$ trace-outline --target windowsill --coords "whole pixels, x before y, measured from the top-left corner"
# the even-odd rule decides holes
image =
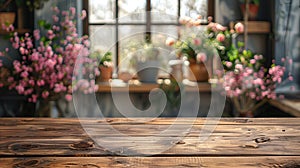
[[[28,29],[15,29],[14,32],[18,32],[19,34],[23,34],[28,33],[32,30]],[[0,31],[0,35],[6,35],[10,33],[6,31],[1,29]]]
[[[142,83],[137,80],[132,80],[127,83],[122,82],[119,80],[115,80],[117,81],[114,81],[99,83],[98,82],[99,86],[98,92],[102,93],[117,92],[121,92],[140,93],[146,93],[152,91],[153,89],[160,88],[160,81],[157,82],[159,83]],[[184,87],[185,91],[190,92],[197,92],[195,91],[204,92],[211,92],[211,83],[205,82],[201,82],[197,83],[197,82],[184,81]]]

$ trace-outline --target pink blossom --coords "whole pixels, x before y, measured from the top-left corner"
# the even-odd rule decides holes
[[[258,78],[254,80],[253,83],[253,84],[258,85],[263,85],[264,82],[263,81],[261,78]]]
[[[198,46],[201,45],[202,42],[200,38],[197,38],[193,39],[193,41],[194,45]]]
[[[234,25],[236,26],[234,26],[237,33],[243,33],[244,31],[244,25],[240,22],[239,22]]]
[[[18,85],[17,87],[16,85],[16,90],[17,90],[19,94],[23,94],[24,90],[24,87],[22,85]]]
[[[37,40],[41,39],[40,38],[40,30],[37,29],[33,31],[35,32],[32,34],[34,34],[34,38]]]
[[[201,52],[202,53],[198,53],[196,57],[198,63],[199,62],[205,62],[207,59],[207,57],[205,53]]]
[[[71,11],[71,15],[75,15],[76,9],[74,7],[70,7],[69,11],[70,10]]]
[[[59,21],[59,17],[58,17],[55,15],[53,15],[52,18],[54,22],[58,22]]]
[[[35,81],[31,79],[31,80],[28,81],[28,83],[32,86],[33,86],[35,85]]]
[[[52,31],[54,30],[48,30],[47,35],[50,40],[54,38],[55,36],[54,32]]]
[[[22,72],[20,76],[24,78],[27,78],[29,74],[27,73],[29,72],[26,71]]]
[[[40,80],[38,80],[37,83],[38,86],[42,86],[45,85],[45,81],[42,79]]]
[[[59,64],[62,64],[63,60],[63,59],[60,55],[57,59]]]
[[[82,10],[81,17],[80,17],[82,20],[86,18],[87,14],[88,13],[84,10]]]
[[[220,33],[216,36],[216,40],[220,42],[223,42],[225,39],[225,35],[221,33]]]
[[[49,92],[48,91],[44,91],[43,93],[42,91],[42,96],[45,100],[49,95]]]
[[[232,66],[232,62],[227,61],[225,64],[227,68],[231,68]]]
[[[262,60],[263,58],[263,56],[261,55],[255,55],[254,58],[256,60]]]
[[[72,99],[72,95],[71,94],[67,94],[66,93],[65,98],[67,101],[71,101]]]
[[[242,71],[243,69],[243,65],[241,64],[236,64],[235,67],[235,69]]]
[[[255,59],[251,59],[250,62],[250,64],[255,64],[256,62],[256,60]]]
[[[37,100],[38,96],[34,94],[32,94],[32,102],[35,102],[33,103],[37,102]]]

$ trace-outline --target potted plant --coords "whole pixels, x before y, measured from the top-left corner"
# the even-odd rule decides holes
[[[112,77],[113,70],[112,53],[110,52],[105,52],[103,55],[102,52],[99,50],[95,51],[91,54],[91,57],[96,59],[99,63],[100,76],[95,80],[98,82],[108,82]]]
[[[0,26],[2,26],[4,24],[8,26],[9,25],[13,24],[15,20],[16,14],[13,10],[15,6],[14,1],[12,0],[0,0]]]
[[[260,4],[260,0],[248,0],[249,10],[248,16],[248,20],[256,20],[258,13]],[[246,2],[248,1],[244,0],[240,0],[240,7],[243,14],[244,15],[245,15],[246,9]]]
[[[158,59],[159,54],[159,50],[153,44],[146,42],[143,46],[134,53],[133,60],[132,60],[136,66],[137,76],[140,82],[149,83],[156,83],[159,70],[160,62]]]
[[[209,78],[208,67],[205,65],[209,65],[208,58],[213,56],[214,52],[212,46],[210,46],[208,39],[204,36],[204,32],[200,30],[197,23],[198,20],[194,20],[190,18],[181,19],[181,23],[185,25],[181,30],[181,39],[173,40],[169,38],[166,42],[167,45],[172,46],[176,49],[176,53],[178,57],[183,57],[184,60],[188,60],[189,64],[188,79],[195,82],[207,82]]]

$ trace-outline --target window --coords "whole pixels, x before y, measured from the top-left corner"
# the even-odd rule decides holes
[[[138,1],[126,0],[90,0],[88,1],[83,1],[85,7],[89,13],[87,21],[85,24],[84,33],[89,35],[91,39],[91,46],[92,50],[111,51],[114,57],[114,63],[119,66],[119,70],[128,69],[127,62],[123,59],[127,54],[126,46],[130,43],[133,43],[133,38],[134,36],[134,41],[138,43],[146,39],[156,43],[164,43],[166,38],[170,35],[176,37],[178,36],[178,32],[179,18],[182,16],[189,16],[194,17],[200,14],[205,18],[213,13],[213,1],[209,0],[142,0]],[[169,58],[164,56],[162,61],[167,61]]]

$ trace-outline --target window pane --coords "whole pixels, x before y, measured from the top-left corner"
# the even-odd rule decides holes
[[[119,22],[124,23],[132,22],[137,23],[145,23],[145,18],[146,4],[146,0],[132,1],[134,0],[120,0],[118,1],[119,11]]]
[[[89,0],[89,21],[90,23],[109,22],[113,22],[114,18],[115,0]]]
[[[151,36],[152,42],[155,46],[159,46],[159,58],[161,62],[162,68],[165,71],[160,71],[160,75],[163,76],[169,75],[166,73],[169,71],[170,71],[168,64],[169,60],[177,58],[176,57],[175,52],[173,48],[174,47],[167,46],[165,43],[167,38],[170,37],[174,38],[174,39],[178,38],[178,30],[177,26],[173,26],[157,25],[153,25],[151,28],[152,32]]]
[[[119,60],[119,70],[120,72],[125,71],[132,73],[136,71],[132,65],[132,59],[131,61],[132,52],[134,52],[139,49],[141,49],[141,46],[144,41],[144,39],[145,25],[130,25],[126,26],[119,26],[119,53],[120,51]]]
[[[176,0],[151,0],[152,14],[152,21],[155,22],[168,22],[177,23],[178,16],[178,1]]]
[[[180,15],[183,16],[187,16],[195,18],[199,15],[201,15],[203,19],[206,19],[207,17],[207,0],[182,0],[181,3],[181,10]]]
[[[115,30],[115,26],[111,25],[99,26],[91,26],[91,25],[89,26],[91,45],[91,50],[94,51],[99,50],[103,52],[107,52],[108,51],[112,52],[114,63],[115,61],[116,54],[115,51],[115,41],[116,35]]]

